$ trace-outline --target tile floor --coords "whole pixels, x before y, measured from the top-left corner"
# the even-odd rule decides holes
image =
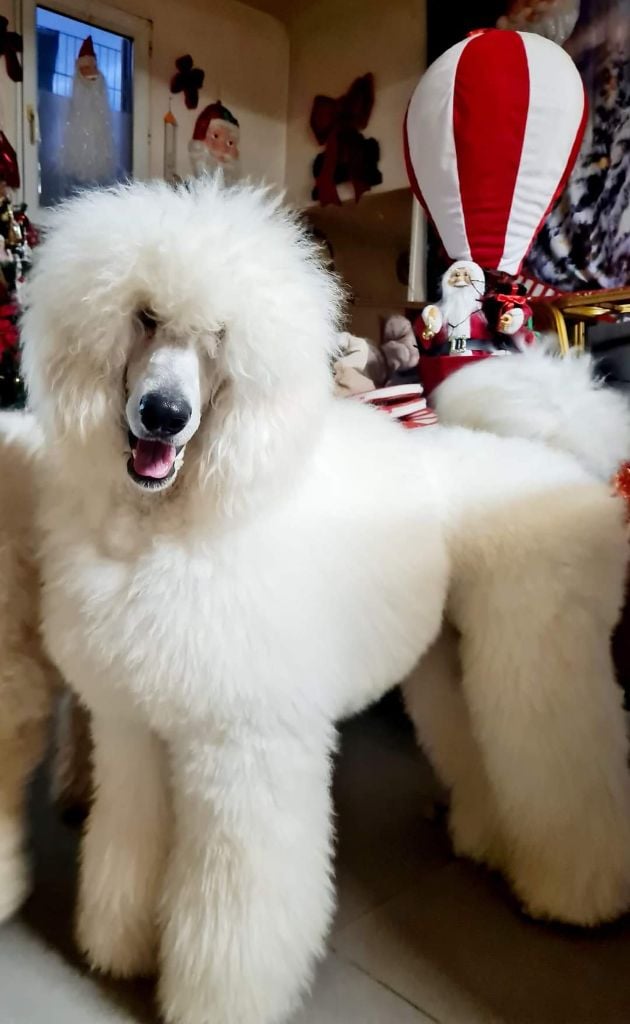
[[[339,909],[330,941],[330,953],[320,969],[313,992],[292,1024],[630,1024],[630,920],[593,934],[535,924],[521,916],[500,880],[452,857],[442,823],[427,814],[436,790],[429,768],[418,753],[395,698],[345,726],[335,785],[338,820],[338,863]],[[150,985],[116,984],[84,974],[77,962],[71,939],[71,912],[75,882],[76,834],[60,824],[43,798],[45,780],[39,779],[34,796],[35,891],[20,919],[0,931],[0,1024],[157,1024]]]

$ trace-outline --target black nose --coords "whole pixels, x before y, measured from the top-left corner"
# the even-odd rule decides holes
[[[149,433],[163,437],[174,436],[181,432],[190,419],[192,411],[191,407],[186,400],[178,396],[166,393],[156,392],[151,392],[144,395],[141,399],[139,405],[140,418],[143,425]]]

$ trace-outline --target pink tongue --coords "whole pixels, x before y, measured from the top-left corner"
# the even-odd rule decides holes
[[[175,446],[157,441],[138,440],[133,453],[133,463],[135,472],[140,476],[158,479],[164,479],[170,471],[176,458]]]

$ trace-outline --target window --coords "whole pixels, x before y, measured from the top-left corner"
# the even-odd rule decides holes
[[[25,198],[35,218],[45,223],[45,210],[78,189],[147,175],[149,138],[148,109],[148,67],[150,23],[91,0],[61,2],[53,8],[26,0],[24,20],[24,80],[23,161]],[[99,75],[86,78],[77,73],[77,58],[93,52]]]

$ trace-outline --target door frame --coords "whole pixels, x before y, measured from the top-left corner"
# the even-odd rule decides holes
[[[120,10],[101,0],[54,0],[39,3],[35,0],[16,0],[16,21],[23,38],[23,79],[19,98],[17,133],[18,152],[21,156],[22,184],[22,200],[28,204],[30,217],[37,224],[45,226],[47,218],[47,208],[39,206],[37,83],[36,6],[46,7],[55,12],[130,38],[134,41],[133,56],[133,178],[144,179],[149,177],[151,136],[151,113],[150,64],[152,53],[152,21]],[[34,112],[34,121],[30,124],[27,115],[29,108]]]

